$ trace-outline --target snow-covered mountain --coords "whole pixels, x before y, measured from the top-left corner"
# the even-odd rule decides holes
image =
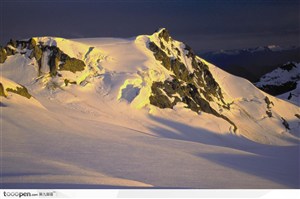
[[[12,40],[0,50],[0,58],[1,82],[0,86],[2,131],[2,178],[5,187],[76,187],[80,185],[88,188],[92,186],[100,187],[149,186],[159,187],[222,188],[299,187],[299,125],[300,112],[298,106],[264,93],[246,80],[232,75],[198,57],[189,46],[172,38],[166,29],[161,29],[151,35],[142,35],[128,39],[111,38],[67,39],[51,37],[38,37],[20,41]]]
[[[300,62],[300,46],[283,47],[275,45],[270,45],[268,46],[242,49],[232,50],[222,50],[203,53],[198,53],[200,56],[210,62],[215,64],[230,73],[247,79],[252,82],[257,82],[261,76],[265,74],[290,61],[296,62]]]
[[[289,62],[268,73],[261,77],[260,79],[255,85],[262,90],[270,94],[280,96],[280,98],[284,99],[289,100],[295,103],[299,106],[299,98],[300,90],[299,92],[300,70],[300,64],[298,63],[293,62]]]
[[[227,55],[236,55],[244,53],[248,53],[265,52],[277,52],[282,51],[295,50],[299,48],[300,47],[295,46],[283,47],[276,45],[270,45],[266,46],[260,46],[253,48],[236,49],[230,50],[222,50],[207,52],[207,54],[211,54],[218,55],[222,54]]]

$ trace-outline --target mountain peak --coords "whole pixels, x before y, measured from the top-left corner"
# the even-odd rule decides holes
[[[165,28],[159,28],[158,31],[157,29],[153,35],[157,35],[159,38],[163,38],[167,43],[171,37],[170,36],[169,31]]]
[[[154,32],[156,33],[160,33],[166,31],[168,32],[167,28],[161,27],[159,28]]]

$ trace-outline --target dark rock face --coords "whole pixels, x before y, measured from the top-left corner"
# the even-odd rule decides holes
[[[48,57],[48,63],[50,71],[51,76],[55,76],[58,74],[57,71],[70,71],[74,73],[75,73],[78,71],[83,71],[85,68],[85,63],[81,60],[75,58],[71,58],[57,47],[55,46],[42,46],[42,52],[49,51],[50,53]],[[38,53],[40,53],[39,50]]]
[[[272,113],[271,110],[267,110],[266,113],[268,117],[272,117]]]
[[[28,49],[32,50],[36,45],[36,41],[32,38],[30,38],[28,42]]]
[[[9,45],[10,45],[15,48],[17,47],[17,41],[16,41],[12,39],[10,39],[10,41],[6,44]]]
[[[179,102],[186,104],[186,107],[197,113],[201,111],[212,114],[225,120],[234,126],[234,131],[238,130],[237,129],[236,125],[225,116],[218,113],[210,104],[210,102],[216,102],[221,107],[228,109],[230,109],[230,104],[225,103],[219,84],[216,82],[207,65],[197,58],[192,49],[186,44],[184,50],[187,52],[183,55],[178,48],[174,46],[173,41],[166,29],[164,29],[159,31],[158,37],[160,40],[159,44],[158,44],[150,40],[148,47],[153,53],[156,60],[160,61],[162,66],[173,73],[172,80],[166,80],[163,82],[153,82],[151,89],[152,90],[152,94],[149,99],[151,104],[160,108],[172,108]],[[192,72],[188,70],[188,66],[181,61],[185,59],[190,59],[193,70]],[[172,57],[170,53],[170,52],[174,52]],[[167,47],[171,45],[171,47]]]
[[[270,100],[267,96],[264,98],[264,100],[267,106],[267,108],[266,112],[267,116],[271,118],[273,116],[271,108],[272,108],[273,105],[274,107],[274,103],[271,101]]]
[[[283,126],[288,130],[290,130],[289,123],[282,117],[281,116]]]
[[[182,62],[177,59],[172,59],[171,62],[171,69],[177,78],[178,78],[184,81],[189,82],[192,80],[192,76],[193,75],[189,76],[189,72],[186,67]]]
[[[154,42],[150,42],[149,45],[149,49],[154,52],[154,55],[156,59],[157,60],[161,61],[163,66],[167,69],[169,70],[171,66],[171,62],[170,59],[165,52],[160,49]]]
[[[47,51],[48,49],[50,52],[50,53],[48,57],[48,63],[50,71],[50,75],[52,76],[56,76],[57,75],[57,71],[59,66],[59,63],[62,52],[58,47],[54,46],[44,46],[43,48],[43,52]]]
[[[71,81],[67,79],[64,79],[65,86],[68,86],[68,84],[76,84],[76,81]]]
[[[166,29],[161,29],[163,30],[159,33],[159,37],[163,39],[167,42],[169,42],[170,35],[169,34],[168,30]]]
[[[270,100],[267,96],[264,98],[266,105],[267,103],[267,108],[270,109],[272,104],[274,107],[274,103],[271,101]]]
[[[30,55],[27,57],[31,59],[35,58],[39,66],[39,69],[41,69],[42,63],[42,57],[44,52],[50,52],[48,56],[48,64],[51,76],[59,75],[57,71],[70,71],[74,73],[78,71],[83,71],[85,68],[85,63],[81,60],[74,58],[70,57],[62,51],[56,46],[52,46],[44,45],[41,43],[37,44],[35,40],[32,38],[27,41],[20,41],[10,40],[5,48],[1,47],[0,52],[0,63],[4,63],[7,56],[13,55],[17,53],[26,54],[27,51],[31,51]],[[17,51],[16,48],[21,49],[21,51]],[[41,74],[40,70],[38,74]]]
[[[6,48],[0,47],[0,63],[4,63],[7,58],[7,51],[4,49]]]
[[[67,56],[64,63],[59,65],[59,70],[63,70],[70,71],[74,73],[78,71],[83,71],[85,67],[85,63],[81,60],[75,58],[71,58],[68,56]]]
[[[279,67],[281,68],[281,69],[289,71],[293,69],[294,68],[296,68],[296,65],[294,63],[290,62],[290,63],[285,64]]]
[[[0,83],[0,96],[5,97],[6,97],[4,90],[4,87],[2,83]]]
[[[261,87],[257,87],[260,89],[269,94],[274,96],[282,94],[293,90],[296,89],[297,85],[297,82],[295,81],[289,81],[285,83],[280,85],[265,85]]]
[[[34,58],[39,62],[41,59],[42,55],[42,51],[38,46],[34,46],[34,48],[32,50],[31,54],[29,56],[30,59]]]
[[[16,54],[16,50],[7,46],[5,48],[7,55],[7,56],[14,55]]]
[[[19,95],[20,95],[29,99],[32,97],[29,93],[26,87],[22,86],[18,87],[15,88],[17,89],[7,88],[6,91],[9,92],[15,93]]]

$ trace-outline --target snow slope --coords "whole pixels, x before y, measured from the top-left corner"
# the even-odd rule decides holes
[[[83,60],[86,66],[81,72],[57,71],[61,75],[52,76],[45,72],[40,73],[37,60],[26,57],[30,52],[8,56],[5,62],[0,64],[1,80],[7,97],[1,97],[1,188],[106,188],[141,187],[182,188],[299,188],[299,121],[295,115],[299,113],[299,107],[271,96],[257,89],[246,80],[233,76],[197,57],[207,65],[210,72],[220,86],[226,103],[232,103],[229,110],[218,106],[218,100],[214,98],[209,103],[219,114],[223,114],[235,123],[238,131],[233,131],[232,125],[222,118],[203,111],[196,112],[187,108],[185,103],[179,102],[172,108],[161,109],[151,104],[149,98],[152,94],[152,82],[167,81],[174,78],[174,73],[163,67],[160,61],[156,60],[149,48],[149,42],[160,43],[159,32],[152,35],[144,35],[128,39],[100,38],[70,40],[59,38],[34,38],[37,42],[44,42],[44,45],[55,46],[71,57]],[[163,44],[170,59],[180,59],[185,65],[190,73],[194,73],[191,59],[186,55],[185,44],[173,40]],[[5,89],[19,85],[25,86],[33,97],[29,99]],[[289,125],[289,130],[283,125],[282,116]],[[42,65],[47,68],[50,62],[42,61]],[[274,116],[268,117],[265,111],[271,111]],[[266,97],[273,103],[268,105],[265,101]],[[76,82],[68,85],[65,79]],[[169,95],[162,90],[165,96]]]

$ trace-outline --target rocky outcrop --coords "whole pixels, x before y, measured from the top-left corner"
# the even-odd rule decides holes
[[[58,71],[69,71],[75,73],[79,71],[83,71],[85,68],[85,64],[83,61],[76,58],[71,58],[57,47],[55,46],[43,46],[42,48],[42,52],[49,52],[48,60],[49,70],[50,68],[50,73],[52,76],[56,76]]]
[[[159,37],[163,39],[167,42],[169,42],[170,37],[171,38],[167,29],[163,28],[162,30],[157,30],[159,33]]]
[[[83,71],[85,67],[85,63],[81,60],[75,58],[71,58],[68,56],[66,56],[65,59],[62,64],[59,65],[59,70],[61,71],[65,70],[66,71],[70,71],[74,73],[78,71]]]
[[[7,58],[7,51],[4,49],[6,48],[0,47],[0,63],[4,63]]]
[[[269,94],[275,96],[291,91],[295,89],[296,89],[297,85],[297,82],[291,81],[284,83],[280,85],[264,85],[258,88]]]
[[[264,100],[267,106],[267,108],[266,112],[267,116],[271,118],[273,116],[272,111],[272,106],[274,106],[274,103],[271,101],[270,100],[267,96],[264,98]]]
[[[16,89],[10,88],[6,88],[7,93],[8,92],[11,92],[27,98],[30,99],[32,97],[29,93],[26,87],[22,86],[18,87],[17,85]]]
[[[71,81],[68,79],[64,79],[65,86],[68,86],[68,84],[76,84],[76,81]]]
[[[283,126],[287,129],[285,130],[290,130],[289,123],[282,117],[281,116]]]
[[[279,67],[282,69],[287,71],[291,71],[293,68],[297,68],[296,67],[295,63],[291,62],[285,64]]]
[[[152,93],[149,99],[151,104],[160,108],[172,108],[179,102],[186,104],[186,107],[197,113],[201,111],[211,114],[224,119],[234,126],[234,131],[238,128],[226,116],[222,115],[211,106],[210,102],[215,102],[221,107],[228,109],[230,109],[230,104],[225,103],[219,84],[216,82],[207,65],[198,58],[189,46],[185,45],[183,53],[175,45],[167,30],[163,29],[157,32],[159,42],[151,41],[150,39],[148,47],[153,53],[156,60],[160,62],[163,67],[172,72],[172,80],[166,80],[163,82],[153,82],[151,89]],[[191,64],[190,69],[189,68],[184,60],[189,60]]]
[[[6,97],[5,90],[4,92],[4,87],[2,83],[0,83],[0,96],[5,97]]]
[[[69,71],[75,73],[79,71],[83,71],[85,68],[85,63],[81,60],[76,58],[72,58],[66,54],[56,46],[45,45],[42,43],[38,43],[32,38],[28,40],[16,41],[11,39],[3,49],[1,46],[0,53],[0,63],[4,63],[7,56],[15,55],[17,53],[29,55],[28,58],[32,59],[35,58],[38,64],[40,69],[41,69],[42,65],[47,65],[49,68],[49,72],[52,77],[58,75],[58,71]],[[44,53],[46,53],[48,58],[48,63],[41,63],[43,62],[42,58]],[[41,74],[41,70],[38,73]]]

